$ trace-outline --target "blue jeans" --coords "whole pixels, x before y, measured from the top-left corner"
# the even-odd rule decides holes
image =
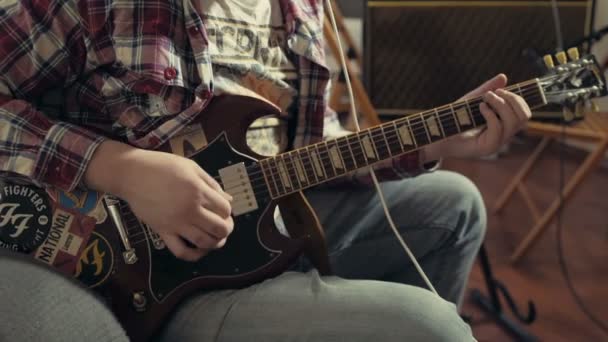
[[[383,186],[398,226],[444,300],[417,286],[422,283],[386,226],[381,209],[371,190],[355,189],[341,191],[325,189],[309,191],[307,195],[325,225],[334,270],[338,276],[323,277],[303,264],[303,272],[291,271],[245,289],[216,291],[193,296],[179,307],[160,336],[160,340],[175,341],[387,341],[472,341],[471,329],[460,319],[455,303],[460,300],[471,265],[484,234],[485,218],[483,203],[475,187],[463,177],[452,173],[439,171],[407,180],[387,183]],[[0,255],[0,340],[90,341],[127,341],[126,337],[114,317],[98,300],[82,287],[50,270],[3,251]]]
[[[485,234],[486,216],[483,200],[476,188],[467,178],[453,172],[438,171],[405,180],[380,183],[395,224],[439,294],[445,299],[459,305],[462,299],[471,268]],[[398,242],[387,222],[380,202],[374,189],[351,188],[340,190],[313,190],[306,194],[324,227],[333,270],[337,276],[352,279],[373,279],[414,285],[427,288]]]

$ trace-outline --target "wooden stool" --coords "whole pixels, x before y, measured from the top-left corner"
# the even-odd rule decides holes
[[[540,211],[530,195],[524,183],[525,179],[540,156],[552,140],[562,136],[562,130],[566,130],[564,134],[568,139],[592,144],[594,148],[564,186],[562,194],[563,202],[562,206],[566,204],[587,176],[594,171],[608,150],[608,113],[589,113],[581,122],[569,127],[564,128],[556,124],[530,122],[527,127],[527,133],[534,135],[539,135],[543,137],[541,141],[516,174],[499,198],[494,207],[494,213],[500,212],[516,190],[521,195],[535,222],[527,235],[518,246],[510,258],[513,263],[518,262],[539,238],[555,217],[560,207],[560,198],[556,198],[544,212]]]

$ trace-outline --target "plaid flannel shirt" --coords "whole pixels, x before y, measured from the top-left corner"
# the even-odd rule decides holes
[[[0,4],[0,170],[1,176],[17,178],[43,186],[51,186],[68,191],[82,185],[82,177],[97,147],[106,139],[119,140],[144,149],[156,149],[190,123],[195,116],[203,112],[213,93],[213,70],[207,47],[207,35],[195,0],[50,0],[28,1],[8,0]],[[298,56],[297,65],[299,76],[297,112],[298,121],[294,146],[303,146],[343,133],[332,110],[328,110],[326,96],[330,73],[325,63],[322,23],[324,14],[322,0],[281,0],[288,40],[289,49]],[[403,178],[421,170],[418,153],[412,153],[378,166],[383,179]]]

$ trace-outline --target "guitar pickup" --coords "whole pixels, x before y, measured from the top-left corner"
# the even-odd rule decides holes
[[[219,175],[225,191],[233,197],[232,206],[232,213],[235,217],[258,209],[258,204],[247,171],[245,164],[241,162],[221,169],[219,171]]]

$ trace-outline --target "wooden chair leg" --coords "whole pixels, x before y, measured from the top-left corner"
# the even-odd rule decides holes
[[[372,125],[378,125],[381,123],[377,113],[370,100],[360,79],[356,75],[351,62],[346,58],[346,68],[349,74],[352,75],[351,80],[355,98],[359,107],[359,109],[364,116],[366,123]],[[339,47],[338,42],[328,18],[326,16],[324,26],[324,33],[327,42],[334,56],[339,56]]]
[[[545,149],[548,145],[552,138],[547,137],[543,137],[541,141],[537,146],[533,152],[528,158],[524,164],[519,170],[515,177],[511,181],[500,196],[495,205],[493,209],[494,213],[500,212],[504,207],[506,203],[511,197],[519,184],[522,183],[524,178],[528,175],[535,163],[539,158],[541,154]]]
[[[608,136],[598,143],[597,147],[585,160],[565,186],[562,194],[563,200],[562,206],[565,205],[578,188],[578,186],[597,165],[603,157],[608,147]],[[560,206],[560,198],[553,200],[550,206],[521,243],[511,257],[511,261],[514,263],[518,262],[546,229],[554,217]]]
[[[331,1],[331,6],[334,13],[335,18],[337,26],[339,31],[343,37],[348,47],[347,51],[351,50],[354,55],[354,57],[359,67],[362,67],[363,63],[362,59],[362,55],[355,44],[354,45],[354,40],[345,26],[344,17],[338,5]]]
[[[345,92],[345,87],[343,83],[339,80],[338,80],[332,84],[332,88],[329,100],[329,105],[330,107],[338,112],[340,112],[340,107],[342,107],[342,99]]]
[[[540,219],[541,214],[538,208],[534,202],[531,196],[523,182],[517,185],[517,189],[524,201],[530,211],[531,214],[535,223],[536,222]]]

